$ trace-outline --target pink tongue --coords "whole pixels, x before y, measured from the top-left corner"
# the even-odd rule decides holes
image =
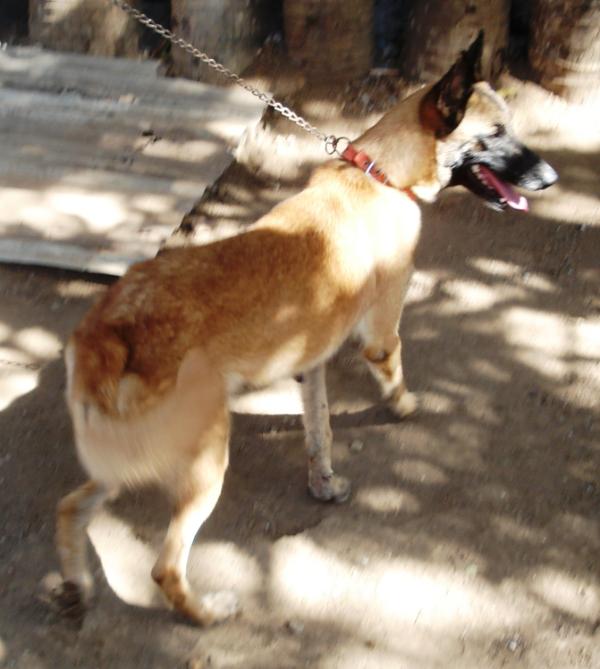
[[[528,203],[526,198],[518,193],[507,183],[502,181],[488,168],[481,164],[479,166],[480,173],[484,178],[488,184],[498,192],[500,196],[504,198],[509,206],[515,209],[523,211],[528,211]]]

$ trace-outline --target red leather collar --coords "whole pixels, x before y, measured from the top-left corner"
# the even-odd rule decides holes
[[[365,152],[361,150],[357,150],[351,143],[346,148],[340,155],[342,159],[358,167],[364,172],[382,184],[392,186],[387,176]],[[409,187],[400,189],[407,194],[413,201],[417,202],[417,199],[413,191]]]

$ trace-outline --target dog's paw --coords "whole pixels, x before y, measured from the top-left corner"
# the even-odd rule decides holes
[[[90,580],[85,579],[85,582],[79,583],[67,580],[63,582],[53,590],[52,595],[54,600],[58,606],[61,614],[68,618],[79,621],[83,620],[88,603],[92,596],[92,584]]]
[[[394,397],[390,398],[388,405],[395,415],[400,418],[405,418],[414,414],[419,410],[420,404],[419,397],[414,393],[405,391],[398,397]]]
[[[351,491],[351,484],[349,480],[344,477],[333,474],[328,475],[318,475],[309,477],[309,490],[312,496],[321,501],[333,501],[337,503],[343,503],[349,498]]]
[[[203,613],[202,618],[203,625],[212,624],[216,624],[236,616],[240,613],[241,609],[238,597],[233,591],[220,591],[219,592],[209,593],[201,597],[200,604]]]

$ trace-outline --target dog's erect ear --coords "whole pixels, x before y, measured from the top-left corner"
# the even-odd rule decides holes
[[[481,80],[481,60],[484,34],[482,29],[476,38],[467,50],[462,52],[458,59],[450,69],[431,89],[422,100],[420,110],[420,119],[423,126],[433,131],[437,137],[443,137],[451,133],[460,123],[464,115],[467,103],[472,92],[474,83]]]

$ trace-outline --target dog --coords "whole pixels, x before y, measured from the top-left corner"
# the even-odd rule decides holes
[[[527,209],[527,201],[514,187],[538,191],[557,181],[555,170],[511,135],[509,111],[503,99],[479,76],[483,41],[482,33],[439,81],[402,101],[334,159],[317,168],[305,189],[277,206],[242,234],[200,247],[177,248],[132,267],[89,311],[66,345],[67,399],[79,458],[90,480],[58,502],[56,530],[65,601],[83,608],[93,583],[86,565],[86,528],[96,508],[123,489],[157,482],[173,497],[173,514],[152,576],[173,608],[202,626],[222,621],[239,611],[235,594],[223,591],[195,597],[186,578],[186,565],[194,537],[218,501],[228,463],[228,394],[241,384],[263,385],[283,377],[301,376],[309,491],[318,500],[343,502],[349,495],[350,483],[332,470],[331,443],[324,365],[351,334],[360,337],[363,356],[380,383],[383,396],[396,415],[406,417],[417,409],[417,399],[404,385],[398,329],[420,231],[420,201],[432,201],[445,187],[462,185],[496,209]]]

